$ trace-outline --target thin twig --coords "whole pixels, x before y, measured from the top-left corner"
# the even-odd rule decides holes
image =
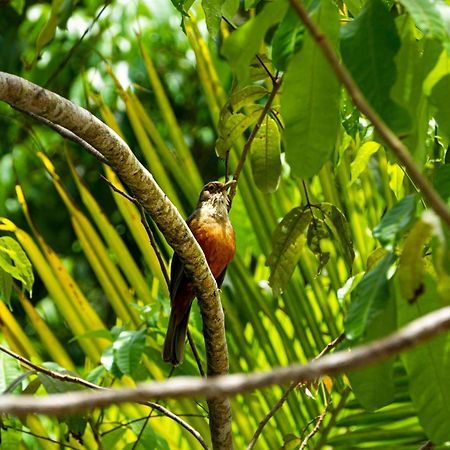
[[[82,147],[89,153],[101,162],[109,166],[111,165],[106,158],[97,150],[92,146],[84,140],[73,133],[69,130],[46,119],[31,112],[15,107],[13,108],[27,115],[38,121],[52,129],[62,136],[64,138],[78,144]]]
[[[316,443],[315,448],[317,450],[321,450],[325,444],[327,437],[329,433],[333,428],[337,420],[337,418],[341,410],[345,407],[347,400],[348,396],[350,395],[351,391],[350,387],[347,386],[341,394],[341,397],[337,406],[332,408],[330,413],[331,417],[324,429],[322,430],[319,441]]]
[[[111,391],[111,388],[106,388],[95,384],[76,376],[60,373],[35,364],[26,358],[1,345],[0,346],[0,350],[19,361],[21,363],[35,370],[52,378],[65,382],[76,384],[99,391]],[[208,446],[198,431],[171,411],[159,404],[143,399],[136,399],[136,403],[148,406],[160,412],[165,416],[170,418],[188,431],[197,439],[204,449],[208,449]]]
[[[105,5],[101,9],[88,27],[87,27],[82,35],[66,54],[64,58],[59,64],[51,75],[48,79],[44,86],[44,87],[48,87],[50,84],[56,77],[60,71],[65,66],[84,39],[87,34],[88,34],[95,24],[99,19],[107,7],[110,3],[110,1],[106,1]]]
[[[150,413],[147,415],[141,428],[138,435],[136,440],[131,448],[131,450],[135,450],[136,449],[148,423],[150,419],[153,412],[153,409],[151,409]]]
[[[330,403],[331,402],[328,402],[323,412],[319,416],[315,426],[311,432],[305,438],[302,442],[299,448],[299,450],[304,450],[306,447],[310,439],[318,432],[321,425],[325,417],[329,407]]]
[[[118,424],[118,425],[112,428],[101,433],[100,435],[103,436],[115,431],[120,428],[127,427],[131,424],[145,420],[148,417],[146,416],[138,418],[123,423],[115,421],[111,421],[103,422],[103,425],[114,424]],[[178,417],[194,417],[207,418],[207,416],[202,414],[192,414],[186,413],[188,414],[177,414]],[[164,414],[156,414],[152,416],[153,418],[160,417],[168,417]]]
[[[239,160],[238,164],[234,173],[233,179],[237,182],[239,178],[241,172],[243,168],[247,155],[256,136],[266,116],[269,111],[282,82],[282,78],[278,78],[274,81],[273,88],[267,101],[250,135],[245,144]],[[230,200],[230,207],[231,209],[231,204],[236,192],[237,183],[236,183],[231,186],[231,188],[229,196]]]
[[[204,371],[200,356],[197,349],[191,333],[189,327],[188,327],[187,331],[187,335],[188,341],[192,351],[194,358],[195,359],[201,376],[205,378],[206,375]]]
[[[420,450],[432,450],[434,448],[434,444],[430,441],[428,441],[424,443],[419,449]]]
[[[291,383],[277,403],[273,406],[269,412],[263,419],[259,424],[250,442],[247,447],[247,450],[253,449],[255,445],[257,440],[262,432],[264,428],[270,420],[275,414],[283,405],[292,391],[298,386],[298,382],[296,381]],[[315,361],[328,353],[340,343],[344,339],[345,335],[343,333],[335,339],[326,346],[314,359]]]
[[[450,210],[422,173],[415,163],[408,150],[394,133],[376,113],[367,101],[346,67],[341,64],[336,54],[325,35],[321,32],[317,25],[312,21],[302,3],[298,0],[289,0],[290,4],[313,38],[327,60],[338,78],[342,83],[352,99],[356,107],[370,120],[374,127],[399,160],[404,165],[409,176],[420,190],[430,206],[442,219],[450,228]]]

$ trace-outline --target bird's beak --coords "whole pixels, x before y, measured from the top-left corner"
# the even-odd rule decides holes
[[[226,191],[229,187],[233,186],[236,182],[237,181],[233,179],[231,180],[226,183],[224,183],[223,190],[224,191]]]

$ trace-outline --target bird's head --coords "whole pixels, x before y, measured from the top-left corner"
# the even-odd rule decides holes
[[[235,179],[225,183],[217,181],[210,182],[205,185],[202,190],[199,197],[199,205],[209,204],[216,208],[227,208],[229,200],[228,196],[227,191],[229,187],[236,183]]]

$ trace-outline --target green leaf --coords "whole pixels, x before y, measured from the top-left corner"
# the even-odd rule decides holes
[[[439,166],[436,171],[434,182],[434,187],[445,202],[448,202],[450,198],[450,164],[444,164],[446,165]]]
[[[354,394],[363,407],[368,410],[375,410],[391,403],[394,399],[395,391],[393,368],[394,359],[392,358],[360,370],[348,372],[348,377]],[[385,337],[396,330],[396,310],[394,298],[389,297],[385,307],[378,316],[374,318],[367,330],[365,338],[359,343],[361,344]]]
[[[416,39],[417,30],[413,20],[408,15],[403,15],[396,20],[401,40],[401,48],[396,56],[397,74],[396,82],[391,92],[392,98],[407,110],[412,122],[412,126],[407,135],[401,137],[404,143],[419,164],[423,164],[426,159],[427,147],[426,143],[429,126],[429,104],[424,91],[424,82],[435,65],[442,50],[442,46],[438,41],[429,39]]]
[[[16,240],[8,236],[0,237],[0,268],[9,274],[14,278],[22,282],[23,286],[31,293],[34,280],[33,270],[29,260],[22,248]]]
[[[230,98],[230,104],[234,113],[238,112],[243,108],[247,106],[253,106],[255,102],[259,100],[263,97],[268,94],[268,90],[264,86],[258,85],[249,85],[244,87],[233,92]]]
[[[22,371],[20,371],[18,362],[13,358],[0,351],[0,394],[3,394],[8,388],[14,380],[21,376]]]
[[[222,15],[230,20],[232,20],[235,15],[236,15],[239,9],[240,4],[240,0],[224,0],[222,7]]]
[[[354,183],[359,177],[363,171],[367,168],[370,157],[379,150],[380,144],[373,141],[368,141],[363,144],[358,150],[355,160],[351,164],[351,178],[350,185]]]
[[[412,301],[421,293],[423,286],[425,268],[424,261],[424,246],[431,237],[432,229],[430,224],[419,220],[414,226],[408,235],[399,261],[398,274],[402,296],[408,301]]]
[[[163,450],[169,450],[169,446],[166,440],[154,431],[152,427],[148,423],[140,438],[138,443],[135,447],[135,443],[131,443],[126,446],[124,450],[133,450],[131,449],[142,450],[154,449]],[[142,425],[138,423],[136,424],[131,424],[132,428],[137,436],[141,432]]]
[[[114,353],[112,345],[104,350],[101,356],[101,362],[104,367],[116,378],[120,378],[124,375],[119,368],[116,362]]]
[[[222,13],[222,5],[224,0],[202,0],[202,7],[205,15],[206,23],[208,31],[212,37],[215,37],[218,31],[221,19]]]
[[[351,298],[351,302],[348,314],[345,320],[345,330],[347,338],[351,340],[357,339],[365,335],[366,331],[370,328],[372,321],[386,308],[390,295],[388,280],[388,274],[389,270],[395,261],[395,255],[389,253],[383,259],[373,270],[366,272],[360,282],[352,292]]]
[[[4,270],[0,268],[0,301],[2,301],[8,305],[9,308],[10,306],[10,298],[13,284],[13,280],[10,274]]]
[[[139,363],[145,348],[145,338],[146,330],[144,329],[139,331],[125,331],[121,332],[118,338],[113,345],[113,352],[114,360],[120,370],[124,374],[131,374],[136,368]]]
[[[404,198],[399,202],[384,215],[380,223],[373,231],[374,237],[378,239],[382,245],[390,249],[392,249],[402,232],[407,230],[415,218],[416,210],[416,204],[417,200],[416,195],[410,194]]]
[[[59,21],[59,14],[64,2],[63,0],[52,0],[52,7],[50,15],[47,21],[37,36],[35,48],[36,54],[36,59],[41,53],[43,47],[53,40]]]
[[[10,4],[11,7],[15,9],[18,14],[21,15],[23,11],[25,4],[25,0],[12,0]]]
[[[330,230],[326,224],[324,220],[316,218],[308,229],[307,236],[307,244],[309,249],[315,254],[319,261],[319,265],[317,270],[317,274],[320,274],[323,268],[327,263],[329,261],[330,253],[322,250],[321,243],[323,239],[329,238]]]
[[[400,0],[400,1],[414,20],[417,26],[425,36],[443,41],[448,40],[448,36],[444,22],[440,13],[436,7],[441,3],[431,0]]]
[[[100,365],[92,370],[87,376],[86,379],[88,381],[95,384],[100,384],[101,379],[106,375],[106,370],[104,366]]]
[[[304,28],[298,18],[298,17],[292,9],[288,9],[282,21],[276,31],[272,43],[272,60],[274,65],[278,70],[285,71],[293,55],[299,48],[302,42],[305,32]]]
[[[368,0],[360,14],[351,22],[341,29],[341,51],[343,60],[369,103],[387,124],[397,132],[404,132],[410,128],[408,113],[390,98],[390,92],[395,82],[396,76],[396,68],[394,58],[400,47],[400,42],[393,17],[381,0]]]
[[[251,147],[251,167],[255,183],[260,190],[265,193],[272,193],[277,189],[281,174],[280,143],[280,135],[277,123],[272,118],[267,115],[264,120],[260,128],[256,134]]]
[[[272,243],[272,252],[268,258],[267,263],[271,270],[269,282],[276,296],[279,295],[284,291],[297,264],[306,241],[306,231],[311,221],[312,216],[310,211],[297,207],[290,211],[277,226],[273,234]]]
[[[434,86],[431,93],[430,97],[430,101],[437,109],[435,116],[437,122],[439,126],[439,131],[444,134],[448,138],[450,139],[450,106],[448,101],[446,101],[450,87],[450,74],[447,74],[438,81]]]
[[[420,422],[430,440],[435,444],[442,444],[450,439],[450,386],[448,382],[448,375],[450,371],[450,359],[447,352],[450,347],[450,334],[444,334],[401,355],[408,375],[409,383],[409,392],[414,406],[417,411]],[[448,304],[439,297],[437,290],[437,280],[428,275],[425,280],[425,290],[423,295],[411,304],[397,295],[397,308],[398,326],[401,327],[408,323]]]
[[[320,203],[319,208],[326,217],[326,222],[328,226],[330,226],[333,235],[336,239],[334,243],[338,243],[341,251],[340,252],[350,274],[352,271],[353,262],[355,255],[351,231],[347,220],[343,213],[334,205],[329,203]]]
[[[259,50],[265,36],[268,30],[282,19],[287,9],[288,4],[283,0],[276,0],[265,5],[261,12],[247,22],[229,36],[224,43],[222,48],[222,52],[229,62],[233,70],[236,74],[240,84],[246,84],[249,78],[249,67],[251,62]]]
[[[216,142],[216,153],[219,157],[224,159],[227,153],[235,142],[242,134],[245,130],[256,123],[260,115],[260,108],[253,111],[247,115],[243,113],[239,113],[233,114],[226,110],[222,112],[219,122],[218,138]]]
[[[16,450],[21,448],[22,434],[20,431],[10,429],[4,430],[0,428],[0,434],[1,432],[0,438],[1,450]]]
[[[286,158],[294,174],[300,177],[308,177],[317,173],[333,152],[339,127],[339,108],[340,88],[337,80],[318,46],[308,34],[305,38],[302,50],[292,58],[285,76],[281,101],[281,111],[285,122]],[[338,35],[339,27],[337,6],[329,0],[322,3],[315,16],[315,21],[332,44],[336,42]]]

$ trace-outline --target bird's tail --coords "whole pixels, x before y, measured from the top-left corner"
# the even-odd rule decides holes
[[[183,359],[186,335],[189,318],[190,307],[179,322],[179,320],[174,313],[174,310],[171,311],[167,333],[165,339],[163,351],[163,358],[165,362],[170,362],[174,367],[181,363]]]

